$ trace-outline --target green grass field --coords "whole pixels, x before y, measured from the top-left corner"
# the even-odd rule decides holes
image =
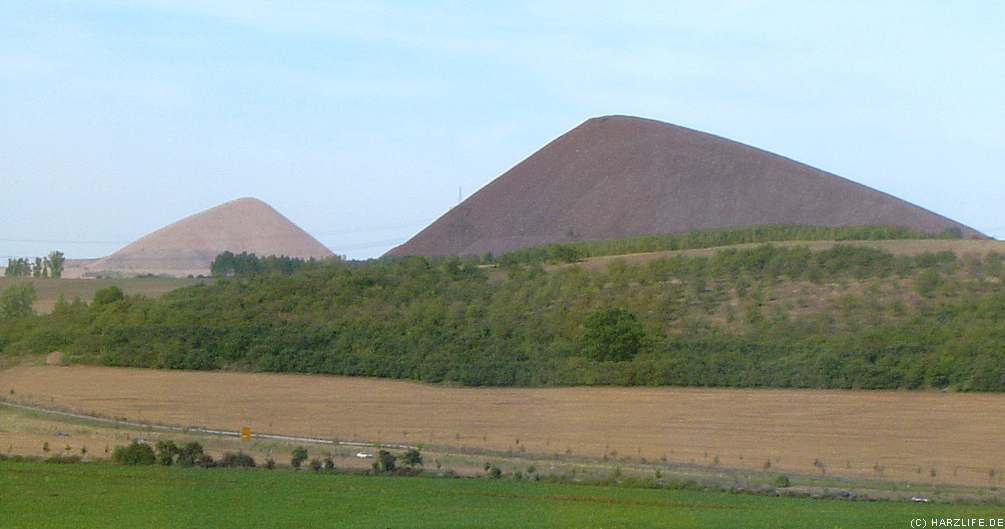
[[[0,527],[29,529],[66,528],[172,528],[195,527],[230,528],[518,528],[706,528],[907,528],[914,517],[966,516],[997,517],[1005,515],[1002,508],[785,498],[706,492],[654,490],[480,479],[400,478],[262,470],[183,469],[162,467],[124,467],[105,464],[57,465],[40,463],[0,462]]]

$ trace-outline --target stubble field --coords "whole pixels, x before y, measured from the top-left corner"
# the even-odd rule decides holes
[[[164,371],[92,367],[23,366],[0,372],[0,391],[8,400],[156,423],[236,429],[246,425],[257,431],[350,440],[490,450],[542,456],[561,455],[630,463],[642,461],[744,468],[840,477],[997,486],[1005,469],[1005,447],[997,441],[1005,437],[1005,395],[914,392],[581,387],[573,388],[457,388],[388,380],[302,375]]]

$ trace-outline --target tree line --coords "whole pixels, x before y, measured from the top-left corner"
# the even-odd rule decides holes
[[[131,466],[148,465],[176,466],[186,468],[255,468],[259,465],[252,456],[241,452],[226,452],[217,460],[207,453],[201,443],[192,441],[181,444],[169,439],[160,439],[153,445],[136,440],[127,445],[116,446],[112,453],[112,461],[118,464]],[[423,457],[419,449],[411,448],[404,452],[397,454],[380,448],[371,466],[371,472],[375,474],[416,475],[423,465]],[[337,467],[331,454],[309,459],[309,450],[301,445],[293,449],[290,455],[290,467],[299,471],[305,463],[314,472],[334,473]],[[270,470],[276,468],[276,461],[270,456],[263,466]]]
[[[53,251],[44,257],[35,257],[34,259],[24,258],[9,258],[5,271],[5,277],[61,278],[64,269],[65,257],[63,253],[59,251]]]
[[[274,274],[289,275],[298,270],[319,264],[322,260],[311,259],[303,259],[286,256],[270,256],[260,257],[253,253],[243,252],[237,255],[229,251],[225,251],[217,256],[211,264],[211,274],[215,277],[244,276],[262,274]],[[341,257],[331,257],[324,260],[341,260]]]

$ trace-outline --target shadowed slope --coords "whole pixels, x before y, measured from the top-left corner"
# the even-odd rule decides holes
[[[108,256],[86,265],[86,270],[94,272],[117,272],[131,274],[145,273],[174,275],[207,274],[214,258],[224,251],[254,253],[261,256],[280,255],[302,258],[321,258],[333,255],[331,251],[267,204],[254,198],[241,198],[192,215],[143,237]]]
[[[590,119],[544,147],[464,201],[407,242],[391,251],[390,255],[467,255],[488,252],[499,253],[528,246],[579,239],[616,239],[640,235],[755,225],[788,224],[830,226],[891,225],[935,233],[958,227],[966,237],[983,237],[971,228],[881,192],[781,156],[709,134],[652,120],[622,116],[610,116]]]

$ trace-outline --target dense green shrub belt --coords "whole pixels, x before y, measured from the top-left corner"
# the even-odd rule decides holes
[[[0,350],[9,355],[64,350],[73,361],[111,365],[188,369],[235,369],[361,375],[480,385],[555,385],[598,384],[876,388],[952,387],[964,390],[999,391],[1005,389],[1005,299],[1001,255],[961,258],[950,252],[900,256],[870,248],[840,245],[824,251],[768,245],[720,251],[711,257],[670,257],[639,264],[616,261],[605,269],[590,271],[573,266],[549,273],[537,264],[510,264],[498,269],[486,268],[480,259],[428,259],[413,257],[363,262],[312,262],[281,273],[241,275],[174,291],[155,301],[100,292],[93,303],[61,303],[51,315],[13,318],[0,322]]]

